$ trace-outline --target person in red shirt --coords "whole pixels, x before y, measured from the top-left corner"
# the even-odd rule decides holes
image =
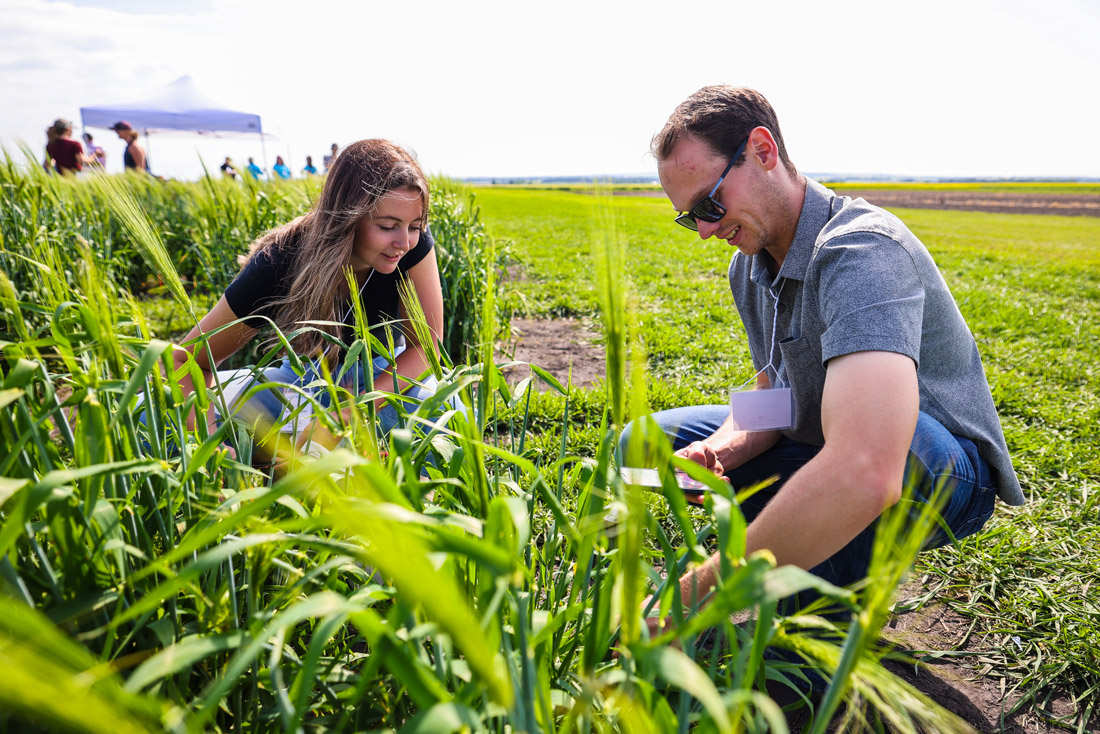
[[[72,123],[59,117],[47,130],[47,168],[51,163],[57,173],[62,174],[67,173],[74,174],[81,171],[85,162],[85,158],[82,147],[79,142],[71,139]]]

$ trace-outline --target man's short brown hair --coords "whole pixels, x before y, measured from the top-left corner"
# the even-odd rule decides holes
[[[721,156],[731,157],[745,138],[755,127],[765,127],[771,132],[777,144],[780,159],[792,175],[796,170],[787,153],[774,109],[763,95],[753,89],[723,85],[714,85],[702,88],[678,105],[662,129],[651,141],[651,150],[660,163],[670,157],[677,144],[686,136],[693,136],[705,143]],[[744,154],[733,166],[740,166],[744,159]]]

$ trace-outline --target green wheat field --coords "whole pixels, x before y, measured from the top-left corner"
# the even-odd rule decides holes
[[[933,523],[900,510],[887,516],[868,582],[857,590],[832,588],[761,553],[745,557],[745,528],[734,493],[712,478],[706,507],[688,507],[673,482],[667,445],[654,458],[666,485],[653,492],[621,483],[613,451],[622,424],[651,410],[715,399],[748,376],[748,358],[724,276],[730,250],[672,225],[666,200],[517,188],[468,189],[442,178],[433,182],[432,220],[447,310],[447,333],[433,368],[440,392],[423,406],[400,403],[381,384],[358,396],[327,383],[334,410],[315,412],[344,442],[334,451],[298,455],[266,430],[227,420],[213,435],[185,429],[184,414],[222,399],[217,389],[181,399],[170,351],[220,294],[252,237],[305,211],[320,192],[318,182],[162,182],[136,176],[60,179],[6,155],[0,176],[0,730],[16,732],[685,732],[788,731],[784,710],[801,705],[808,666],[824,671],[831,682],[802,725],[807,730],[968,731],[964,723],[882,667],[889,650],[878,639],[919,549],[888,532],[906,522]],[[1094,582],[1100,554],[1097,340],[1100,335],[1100,219],[899,210],[931,249],[977,338],[1029,505],[998,511],[983,533],[916,560],[923,598],[947,603],[972,620],[984,675],[1002,678],[1012,699],[1042,715],[1053,696],[1069,697],[1073,713],[1057,723],[1083,732],[1100,696],[1100,614]],[[584,390],[538,368],[517,384],[504,381],[499,353],[512,315],[582,317],[601,334],[609,380]],[[717,550],[723,551],[724,580],[706,610],[684,620],[672,576]],[[812,614],[782,617],[777,600],[810,586],[853,615],[843,626]],[[374,400],[381,396],[400,404],[401,426],[383,438],[374,431]],[[651,593],[650,614],[672,610],[673,624],[651,640],[641,604]],[[278,357],[274,350],[237,354],[231,367],[263,366]],[[349,360],[389,347],[365,332],[349,351]]]

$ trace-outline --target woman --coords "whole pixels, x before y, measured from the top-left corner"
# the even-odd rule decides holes
[[[124,169],[149,172],[149,162],[143,147],[137,143],[139,135],[127,121],[118,121],[110,129],[115,131],[119,138],[126,142],[123,157]]]
[[[401,148],[385,140],[362,140],[348,147],[326,181],[319,202],[312,211],[259,237],[241,260],[244,267],[218,302],[184,341],[227,327],[210,336],[204,347],[189,346],[175,354],[176,367],[181,366],[192,352],[208,386],[213,384],[215,366],[249,342],[270,317],[286,335],[301,329],[309,321],[339,322],[344,327],[314,326],[295,337],[290,345],[308,366],[304,376],[295,375],[288,361],[264,372],[264,381],[308,386],[321,374],[320,361],[325,359],[334,376],[342,366],[344,347],[351,342],[354,310],[344,270],[351,268],[359,287],[357,295],[369,327],[385,342],[381,324],[398,320],[394,341],[405,345],[392,367],[384,356],[345,375],[340,384],[353,392],[364,393],[369,385],[367,368],[381,389],[392,390],[396,379],[397,389],[418,400],[431,394],[430,382],[420,386],[413,382],[428,370],[428,358],[412,327],[408,327],[397,286],[404,277],[411,281],[428,324],[438,342],[443,320],[443,302],[433,240],[426,228],[429,202],[428,184],[416,161]],[[284,411],[283,401],[269,390],[262,390],[234,411],[276,423]],[[397,411],[388,404],[378,412],[381,428],[386,432],[397,423]],[[188,377],[181,383],[186,395],[194,389]],[[213,406],[206,420],[213,431],[215,419]],[[322,330],[341,342],[337,347],[321,334]]]
[[[273,171],[280,179],[287,180],[291,178],[291,172],[281,156],[277,156],[275,164],[273,167]]]

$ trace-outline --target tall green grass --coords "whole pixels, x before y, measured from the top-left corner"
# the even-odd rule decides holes
[[[0,726],[6,730],[291,732],[430,731],[786,731],[786,720],[760,684],[783,673],[763,654],[765,645],[813,646],[809,658],[840,671],[826,700],[831,708],[844,697],[853,712],[870,701],[902,731],[958,729],[958,723],[879,668],[868,640],[883,617],[897,573],[885,572],[858,598],[760,554],[744,558],[744,521],[727,486],[714,481],[705,510],[688,510],[671,477],[667,443],[659,451],[665,486],[653,496],[621,483],[612,451],[627,406],[644,411],[642,350],[628,317],[633,287],[623,276],[623,243],[612,218],[594,231],[604,275],[600,299],[615,339],[608,373],[633,377],[608,382],[595,444],[586,458],[562,449],[550,458],[524,449],[534,432],[531,380],[509,386],[493,359],[496,313],[492,247],[474,236],[487,275],[477,308],[459,328],[478,337],[470,360],[454,361],[445,351],[431,356],[439,390],[422,405],[406,405],[379,383],[360,396],[325,378],[332,408],[313,407],[342,443],[331,450],[274,447],[283,469],[260,471],[222,451],[223,440],[235,437],[241,458],[265,436],[228,421],[210,437],[202,420],[190,431],[183,416],[219,396],[201,391],[182,399],[168,342],[150,338],[140,304],[127,289],[130,271],[104,256],[94,227],[65,221],[56,207],[45,230],[9,214],[2,248],[0,375]],[[108,207],[72,208],[75,219],[94,208],[112,221],[149,273],[183,301],[190,297],[161,227],[140,204],[146,182],[99,182],[24,180],[11,173],[17,186],[5,194],[26,213],[40,196],[117,197]],[[776,616],[777,600],[811,584],[861,613],[854,643],[806,635],[807,620]],[[707,611],[682,623],[673,578],[718,547],[728,572]],[[672,610],[677,624],[653,640],[647,634],[640,600],[652,590],[660,610]],[[372,420],[376,398],[400,404],[400,426],[380,437]],[[535,374],[567,403],[579,394],[536,367]],[[756,614],[756,627],[734,626],[728,616],[737,610]],[[350,352],[386,348],[363,333]],[[618,526],[606,523],[609,508],[619,509]],[[704,644],[705,629],[718,628],[718,639]],[[79,227],[88,246],[70,246]],[[567,406],[557,434],[570,429]],[[828,708],[817,717],[818,731],[828,723]],[[428,333],[412,308],[413,328]],[[439,227],[440,248],[453,244]]]

